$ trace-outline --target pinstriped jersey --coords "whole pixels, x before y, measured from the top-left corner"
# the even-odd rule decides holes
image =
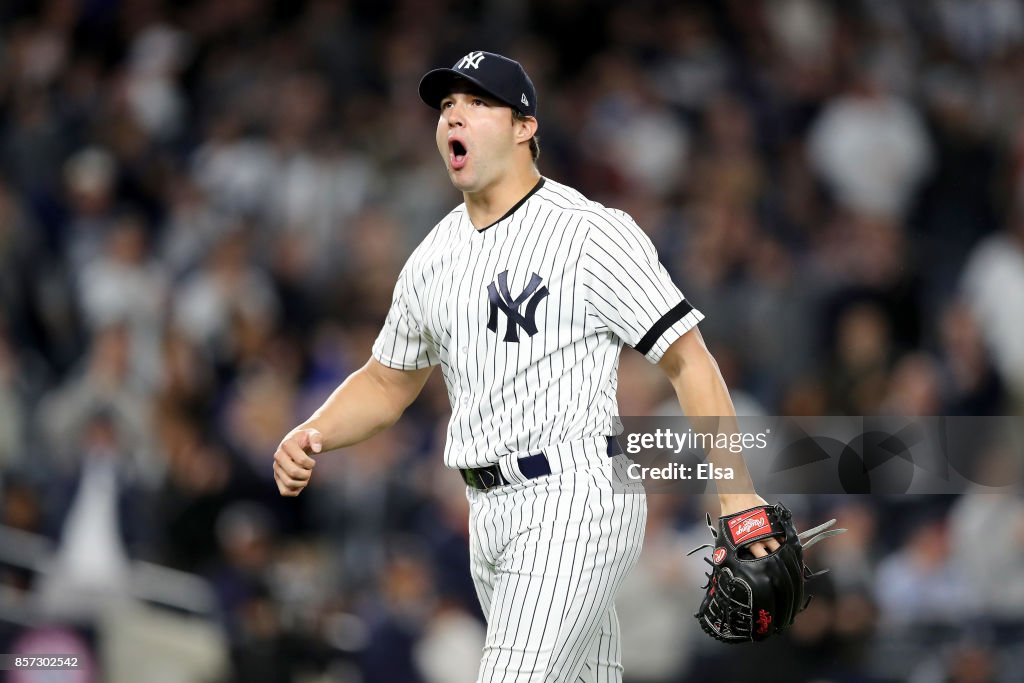
[[[386,367],[409,370],[440,364],[452,408],[445,450],[445,465],[454,468],[480,467],[496,463],[502,455],[543,450],[547,445],[614,434],[618,358],[623,344],[634,347],[652,363],[658,362],[669,345],[704,317],[686,301],[661,263],[650,239],[627,214],[592,201],[570,187],[542,178],[529,194],[492,225],[476,231],[463,203],[438,223],[414,251],[401,271],[387,318],[373,346],[373,356]]]

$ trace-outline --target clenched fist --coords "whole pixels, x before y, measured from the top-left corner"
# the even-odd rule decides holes
[[[295,497],[308,485],[316,462],[309,454],[321,452],[323,445],[323,436],[318,430],[311,428],[298,428],[289,433],[281,442],[274,454],[274,475],[280,494],[284,496]]]

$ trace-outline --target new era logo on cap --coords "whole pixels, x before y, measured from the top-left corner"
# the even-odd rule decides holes
[[[454,85],[460,79],[475,85],[483,92],[525,115],[536,116],[537,100],[535,87],[519,62],[497,54],[483,51],[471,51],[457,61],[452,68],[435,69],[425,75],[418,86],[421,99],[435,109],[440,109],[440,102],[451,93]]]

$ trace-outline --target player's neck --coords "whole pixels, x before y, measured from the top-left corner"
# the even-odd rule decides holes
[[[513,207],[518,203],[537,185],[541,176],[535,165],[530,165],[506,176],[492,185],[475,192],[463,192],[468,215],[473,226],[478,230],[488,227],[500,219]]]

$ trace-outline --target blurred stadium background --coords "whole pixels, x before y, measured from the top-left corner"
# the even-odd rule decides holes
[[[73,680],[219,683],[457,683],[474,681],[483,629],[469,577],[461,480],[440,465],[447,401],[438,373],[398,427],[347,453],[322,456],[312,488],[295,501],[277,498],[269,460],[279,438],[367,357],[403,260],[432,224],[458,202],[432,144],[435,116],[415,95],[421,73],[478,48],[521,59],[539,87],[542,173],[629,212],[649,232],[685,294],[709,315],[702,329],[744,413],[772,414],[1020,415],[1024,388],[1024,5],[1016,0],[729,0],[708,1],[456,0],[5,0],[0,6],[0,652],[78,653],[93,666]],[[652,497],[646,554],[620,598],[629,683],[784,681],[982,683],[1024,680],[1024,500],[968,494],[958,497],[796,496],[786,501],[810,517],[837,514],[851,533],[815,549],[811,564],[833,566],[815,601],[788,636],[756,649],[725,650],[694,631],[701,562],[682,553],[705,539],[700,515],[709,500]],[[624,415],[671,413],[671,386],[628,349],[621,360],[620,404]]]

